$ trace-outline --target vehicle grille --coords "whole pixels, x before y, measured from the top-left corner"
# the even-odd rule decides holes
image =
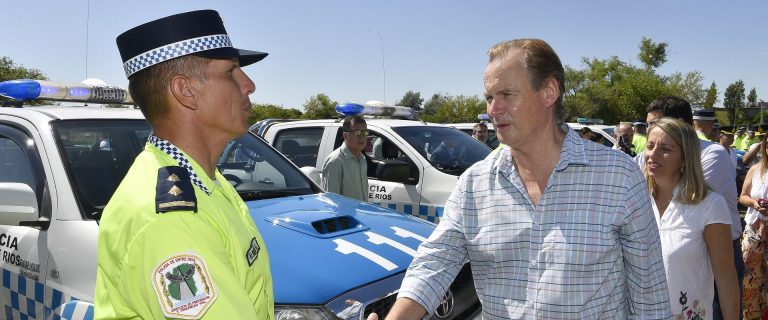
[[[363,319],[367,318],[371,313],[376,313],[380,319],[385,319],[388,313],[392,307],[396,300],[397,294],[395,293],[367,305],[364,311],[364,315]]]

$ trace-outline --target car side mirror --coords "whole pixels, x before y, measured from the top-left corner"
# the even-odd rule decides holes
[[[382,161],[377,163],[376,174],[376,178],[383,181],[387,181],[406,184],[409,182],[410,172],[410,166],[407,162],[398,160],[388,160],[386,161]]]
[[[39,219],[39,210],[35,193],[29,185],[21,183],[2,182],[0,185],[0,224],[9,225],[26,225],[31,226],[28,222],[37,222]]]
[[[322,186],[321,181],[320,171],[316,168],[310,166],[300,167],[300,171],[303,173],[318,186]]]

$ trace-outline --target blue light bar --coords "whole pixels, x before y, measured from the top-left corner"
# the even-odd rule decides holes
[[[336,106],[336,111],[344,116],[357,115],[381,116],[384,117],[402,117],[408,119],[416,119],[416,113],[412,108],[400,106],[387,106],[382,103],[373,101],[365,104],[365,105],[350,103],[341,104]]]
[[[490,116],[486,113],[481,113],[483,114],[478,114],[477,119],[483,121],[490,121]]]
[[[127,91],[121,88],[112,86],[94,86],[86,84],[67,84],[49,81],[39,80],[23,79],[0,82],[0,95],[13,99],[24,101],[36,99],[63,101],[95,103],[134,104]]]
[[[346,116],[354,115],[358,115],[362,113],[363,112],[365,108],[363,105],[351,103],[347,103],[345,104],[340,104],[336,106],[336,112],[342,114]]]

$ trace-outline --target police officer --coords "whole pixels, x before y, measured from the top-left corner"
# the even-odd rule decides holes
[[[255,85],[240,68],[265,58],[267,53],[234,49],[217,11],[204,10],[173,15],[138,26],[118,36],[117,43],[128,79],[130,93],[153,129],[142,152],[137,158],[105,209],[99,228],[95,310],[95,319],[132,318],[150,319],[167,318],[204,319],[274,319],[273,291],[267,251],[262,238],[239,195],[214,166],[228,141],[246,133],[251,106],[248,96],[255,91]]]

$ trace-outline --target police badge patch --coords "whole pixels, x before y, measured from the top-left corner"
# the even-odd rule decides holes
[[[167,258],[157,266],[151,276],[153,287],[165,317],[169,318],[190,319],[200,319],[216,299],[217,293],[214,283],[208,272],[206,264],[202,258],[193,253],[180,253]]]
[[[250,243],[250,246],[246,253],[246,258],[250,267],[257,258],[260,250],[260,247],[257,241],[256,237],[253,237]]]

